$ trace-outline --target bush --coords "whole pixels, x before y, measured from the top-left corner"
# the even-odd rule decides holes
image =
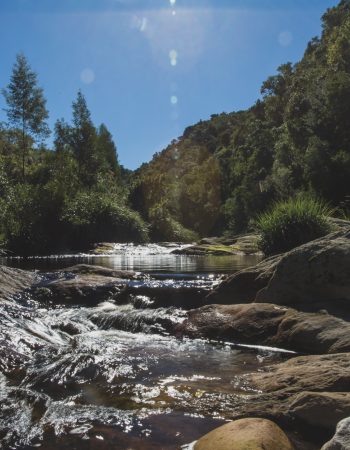
[[[42,188],[25,184],[18,184],[11,188],[8,192],[2,206],[1,219],[1,229],[3,233],[6,247],[11,253],[24,256],[50,253],[56,251],[60,246],[59,237],[61,234],[60,224],[58,220],[58,211],[60,207],[55,198],[51,196],[49,192]]]
[[[149,220],[151,224],[152,228],[152,239],[155,241],[166,241],[185,242],[190,243],[198,240],[199,238],[198,234],[193,231],[188,229],[181,224],[173,218],[167,210],[160,205],[157,205],[149,210]]]
[[[94,243],[102,241],[117,242],[148,242],[148,228],[137,212],[131,210],[126,206],[118,202],[114,197],[104,193],[90,191],[88,192],[80,192],[64,206],[61,218],[65,231],[68,246],[73,249],[85,249]]]
[[[299,197],[275,203],[270,210],[260,215],[256,222],[257,228],[261,235],[259,246],[262,251],[267,255],[271,255],[288,251],[298,246],[327,234],[331,231],[331,226],[327,218],[332,215],[333,210],[322,201],[306,197]]]

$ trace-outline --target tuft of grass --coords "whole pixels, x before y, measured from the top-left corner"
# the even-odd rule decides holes
[[[261,237],[258,243],[259,248],[267,255],[271,255],[288,251],[296,247],[330,233],[332,229],[328,219],[333,214],[334,210],[321,200],[307,197],[297,197],[284,201],[276,202],[271,209],[257,217],[256,225]]]

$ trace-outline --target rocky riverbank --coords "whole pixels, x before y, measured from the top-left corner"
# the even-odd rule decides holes
[[[79,265],[58,272],[42,274],[0,267],[0,297],[2,301],[33,299],[42,303],[93,306],[106,300],[119,304],[132,303],[137,308],[147,304],[147,308],[177,307],[182,309],[182,319],[174,321],[166,317],[152,318],[153,324],[180,338],[184,336],[241,344],[284,348],[296,353],[286,361],[273,364],[260,371],[235,375],[232,380],[232,386],[247,386],[247,396],[235,395],[234,399],[211,401],[210,407],[222,412],[225,417],[232,420],[257,418],[271,420],[287,433],[288,438],[281,437],[279,429],[273,429],[283,444],[273,444],[261,437],[266,449],[284,448],[316,449],[322,447],[326,450],[348,448],[344,443],[350,439],[350,363],[350,229],[344,229],[280,255],[265,260],[253,267],[228,276],[213,290],[209,285],[187,284],[180,286],[165,285],[150,277],[139,273],[112,270],[97,266]],[[241,427],[251,427],[251,422],[217,430],[210,439],[202,438],[194,448],[202,450],[211,449],[208,443],[220,436],[234,440],[236,435],[243,435],[242,443],[232,448],[243,449],[246,442]],[[271,423],[257,420],[253,428],[263,437]],[[190,410],[196,411],[196,402],[202,405],[206,398],[200,396],[185,406]],[[262,448],[259,439],[250,448]],[[120,326],[120,316],[115,316],[115,327]],[[67,328],[62,330],[74,335],[75,331]],[[217,450],[227,448],[224,443]],[[109,324],[113,326],[109,316]]]
[[[242,408],[237,408],[231,418],[256,417],[271,419],[287,431],[294,430],[302,434],[304,438],[327,450],[349,448],[350,436],[349,416],[350,412],[350,318],[349,310],[350,294],[350,228],[345,229],[304,245],[284,254],[265,260],[256,266],[228,277],[205,298],[208,305],[189,312],[187,320],[177,326],[179,331],[193,337],[214,338],[234,342],[273,345],[296,351],[305,355],[295,357],[284,363],[274,365],[259,373],[253,373],[245,377],[247,385],[256,389],[257,395]],[[231,434],[232,448],[245,448],[243,444],[233,445],[238,438]],[[210,448],[204,442],[194,448],[206,450]],[[337,428],[336,436],[325,445]],[[264,448],[254,445],[248,448]]]

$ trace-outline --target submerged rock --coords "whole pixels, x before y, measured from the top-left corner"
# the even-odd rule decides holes
[[[189,312],[187,320],[178,326],[177,331],[195,338],[208,338],[247,344],[275,346],[299,352],[316,354],[346,352],[350,352],[350,323],[324,313],[307,313],[299,312],[293,309],[271,304],[259,303],[230,305],[208,305]]]
[[[258,418],[248,418],[234,421],[217,428],[198,440],[194,447],[194,450],[267,450],[292,450],[293,446],[285,434],[276,424],[269,420]]]

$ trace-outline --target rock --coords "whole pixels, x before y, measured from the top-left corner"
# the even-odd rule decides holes
[[[349,310],[343,306],[350,301],[350,230],[337,232],[298,247],[282,255],[278,255],[267,259],[254,267],[238,272],[221,283],[207,298],[207,303],[243,303],[253,301],[264,303],[271,303],[295,307],[311,311],[316,311],[323,308],[331,312],[339,307],[342,312]],[[350,317],[348,312],[346,317]]]
[[[260,290],[257,294],[255,300],[259,302],[268,302],[287,305],[298,305],[298,304],[342,299],[350,301],[350,231],[332,234],[320,239],[310,242],[287,253],[283,256],[276,266],[273,274],[266,287]]]
[[[187,320],[177,326],[177,333],[197,338],[207,338],[235,342],[243,344],[268,345],[305,353],[337,353],[350,351],[350,323],[323,313],[303,313],[292,309],[271,304],[254,304],[226,305],[208,305],[189,312]]]
[[[31,287],[31,285],[39,281],[39,277],[37,273],[22,270],[5,266],[0,266],[0,300],[6,300],[18,294]]]
[[[271,336],[275,335],[278,327],[287,310],[283,308],[267,304],[262,305],[250,304],[244,304],[240,305],[208,305],[188,312],[188,319],[178,326],[178,332],[197,338],[205,338],[222,340],[250,344],[264,344]]]
[[[97,243],[93,245],[93,249],[88,253],[99,255],[112,253],[115,249],[115,243],[103,242],[99,243]]]
[[[32,292],[39,300],[50,300],[58,303],[73,304],[96,304],[117,295],[126,285],[129,280],[135,280],[141,277],[134,272],[118,271],[102,267],[83,264],[65,269],[63,272],[58,273],[56,278],[51,276],[46,280],[33,287]]]
[[[248,418],[234,421],[224,425],[212,431],[198,440],[194,447],[194,450],[284,450],[292,450],[293,446],[285,434],[276,424],[269,420],[257,418]]]
[[[133,271],[116,270],[109,268],[101,266],[85,264],[79,264],[74,266],[66,268],[62,271],[67,274],[74,273],[72,274],[84,275],[88,274],[91,275],[95,275],[107,277],[112,277],[120,279],[140,279],[141,275]]]
[[[245,376],[246,382],[254,388],[265,393],[281,393],[285,396],[298,394],[303,391],[324,392],[346,392],[350,390],[350,353],[340,353],[342,354],[298,356],[282,363],[267,367],[262,371]]]
[[[254,266],[240,271],[228,277],[219,284],[207,297],[207,303],[219,303],[223,304],[244,303],[248,303],[254,301],[256,295],[259,290],[266,287],[274,272],[276,266],[282,257],[279,256],[275,256],[268,258]]]
[[[177,249],[171,252],[175,254],[196,255],[214,255],[219,256],[243,254],[250,255],[257,254],[261,254],[258,248],[257,244],[259,236],[255,234],[251,234],[249,235],[241,235],[230,238],[222,237],[203,238],[198,244],[181,249]]]
[[[332,226],[338,231],[343,231],[350,230],[350,221],[348,220],[341,219],[337,218],[330,218],[328,219]]]
[[[130,298],[145,297],[150,298],[147,307],[156,308],[172,306],[185,309],[190,309],[202,306],[209,289],[204,287],[188,286],[182,286],[174,288],[173,286],[166,286],[151,282],[149,285],[143,284],[138,286],[128,285],[123,288],[116,298],[116,300],[119,304],[128,303],[130,302]],[[139,306],[137,302],[133,302],[136,307]]]
[[[322,446],[321,450],[350,450],[350,417],[344,419],[339,422],[336,428],[336,432],[333,438],[328,442]]]
[[[337,423],[350,415],[350,392],[302,392],[295,397],[291,403],[289,413],[305,425],[313,427],[320,427],[332,430],[336,427]]]

